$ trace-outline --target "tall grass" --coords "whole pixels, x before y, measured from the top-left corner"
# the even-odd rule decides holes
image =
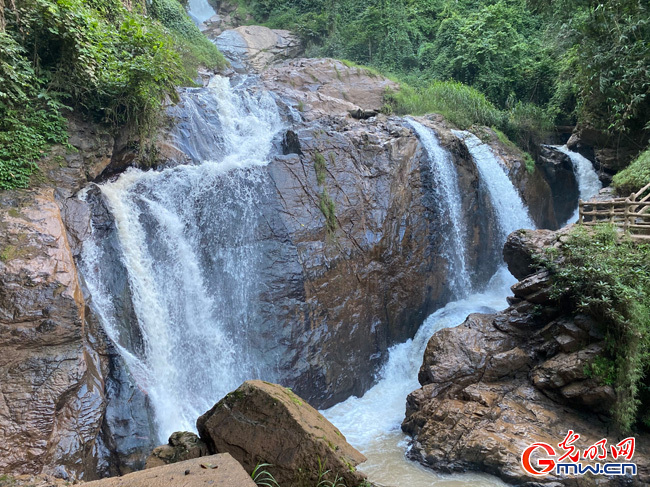
[[[422,115],[436,112],[461,129],[467,129],[473,125],[481,125],[495,127],[504,133],[525,151],[530,151],[533,145],[540,142],[552,127],[551,118],[542,108],[532,104],[518,102],[504,110],[497,108],[480,91],[456,81],[433,81],[417,88],[402,82],[399,91],[386,93],[387,111],[402,115]]]

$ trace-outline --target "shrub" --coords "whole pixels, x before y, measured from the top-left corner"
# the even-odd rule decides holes
[[[625,169],[614,176],[613,180],[613,184],[617,192],[622,195],[628,195],[637,191],[646,185],[650,183],[650,147],[638,156],[638,158],[634,161]]]
[[[176,86],[190,84],[199,63],[217,67],[223,65],[223,58],[214,45],[204,38],[175,0],[155,0],[151,7],[152,18],[145,16],[145,1],[133,2],[130,11],[118,0],[17,0],[4,9],[6,31],[0,33],[0,188],[26,187],[30,176],[37,168],[36,162],[51,144],[65,142],[65,121],[61,112],[65,104],[114,128],[127,126],[143,138],[150,134],[161,113],[166,99],[177,100]],[[155,20],[159,14],[161,22]]]
[[[617,400],[612,412],[617,425],[623,431],[629,431],[639,420],[649,425],[650,390],[648,386],[647,374],[650,370],[650,245],[636,243],[620,235],[612,225],[601,225],[594,228],[579,227],[570,233],[568,239],[560,248],[560,259],[547,259],[541,264],[552,272],[557,297],[569,299],[573,309],[592,315],[601,326],[606,338],[606,355],[592,364],[592,372],[601,376],[603,382],[614,382]]]
[[[503,113],[487,100],[485,96],[477,90],[456,81],[435,81],[421,88],[415,88],[403,82],[398,92],[388,93],[386,97],[392,108],[394,113],[403,115],[407,114],[422,115],[429,113],[439,113],[463,130],[474,124],[502,126],[503,120]]]

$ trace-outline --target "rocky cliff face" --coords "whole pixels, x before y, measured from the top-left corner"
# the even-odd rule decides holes
[[[545,231],[532,232],[520,231],[511,235],[506,245],[505,256],[511,272],[521,281],[512,288],[514,296],[508,309],[495,315],[472,314],[459,327],[439,331],[429,340],[419,376],[422,388],[409,395],[403,430],[413,436],[411,455],[425,465],[445,471],[472,469],[494,473],[508,482],[519,485],[646,485],[650,478],[647,435],[637,435],[637,452],[633,458],[640,471],[635,479],[585,477],[560,478],[553,475],[537,478],[528,477],[520,466],[521,453],[534,441],[558,445],[571,429],[581,435],[579,448],[584,449],[605,437],[614,443],[625,438],[613,431],[607,412],[615,399],[614,389],[587,374],[588,367],[605,345],[593,319],[561,307],[551,299],[549,275],[545,272],[533,272],[532,255],[558,243],[562,235]]]
[[[119,357],[88,307],[89,297],[85,292],[74,260],[89,229],[90,210],[72,197],[83,187],[113,165],[121,164],[126,151],[113,137],[82,121],[72,119],[70,123],[70,143],[76,149],[69,151],[57,146],[49,157],[41,162],[42,179],[34,183],[37,188],[27,191],[6,191],[0,195],[0,372],[0,440],[2,452],[0,470],[17,473],[34,473],[45,471],[59,476],[93,478],[105,470],[99,459],[105,454],[106,412],[115,382],[110,373],[112,365]],[[130,397],[137,399],[138,395],[131,392]]]

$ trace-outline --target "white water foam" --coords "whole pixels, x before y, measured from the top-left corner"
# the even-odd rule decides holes
[[[472,133],[465,131],[457,131],[452,132],[464,141],[479,171],[482,183],[486,185],[494,208],[497,214],[497,218],[501,232],[501,244],[504,244],[507,237],[513,231],[524,228],[533,229],[535,227],[521,198],[508,176],[504,164],[494,153],[491,147],[483,142]]]

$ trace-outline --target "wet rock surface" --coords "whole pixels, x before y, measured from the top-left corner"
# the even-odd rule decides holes
[[[558,225],[560,225],[569,220],[574,213],[578,205],[579,195],[579,190],[571,159],[565,154],[557,150],[550,146],[541,146],[538,159],[539,163],[538,166],[546,180],[552,189],[552,196],[553,206]]]
[[[98,434],[103,414],[104,396],[101,358],[93,348],[96,333],[87,322],[86,307],[59,207],[55,199],[53,189],[45,188],[27,192],[6,192],[1,195],[0,230],[0,470],[22,473],[36,473],[47,467],[65,473],[77,474],[91,468],[93,463],[93,445]]]
[[[260,381],[248,381],[228,395],[198,419],[197,426],[199,433],[211,452],[228,452],[250,473],[260,463],[270,463],[268,470],[279,484],[288,487],[299,487],[305,485],[314,485],[322,480],[318,474],[330,470],[324,479],[331,480],[337,478],[351,486],[359,485],[366,477],[354,468],[365,460],[364,456],[348,444],[341,432],[317,411],[290,390],[278,385]]]
[[[532,443],[541,441],[555,446],[572,430],[581,435],[578,447],[584,449],[605,437],[613,444],[625,437],[615,432],[607,413],[615,400],[614,389],[586,373],[587,368],[605,345],[594,320],[586,316],[569,314],[551,299],[549,274],[543,271],[530,274],[527,261],[520,262],[521,255],[539,252],[562,236],[542,232],[516,232],[510,236],[508,246],[520,250],[506,255],[506,260],[514,274],[522,280],[513,287],[515,304],[495,315],[471,314],[461,326],[439,331],[429,341],[418,377],[422,387],[409,395],[403,430],[413,436],[411,456],[425,465],[445,471],[479,470],[495,474],[515,485],[646,485],[650,481],[649,438],[643,434],[637,435],[637,451],[633,459],[638,467],[638,476],[632,479],[587,476],[566,478],[552,474],[538,478],[527,477],[520,464],[521,453]]]
[[[381,116],[367,121],[357,121],[349,118],[322,121],[318,124],[300,125],[293,128],[300,152],[278,157],[268,167],[274,190],[266,218],[272,229],[270,237],[282,244],[275,247],[266,280],[275,283],[262,298],[268,305],[269,321],[277,320],[275,341],[288,347],[281,352],[283,381],[318,407],[328,407],[353,394],[360,395],[372,385],[374,373],[385,357],[389,347],[412,336],[428,314],[451,298],[447,284],[448,264],[443,256],[444,228],[430,164],[414,133],[405,127],[400,119]],[[468,252],[471,265],[486,275],[493,271],[497,259],[492,259],[491,233],[486,212],[491,210],[486,197],[479,190],[477,170],[462,145],[439,124],[423,119],[423,123],[436,127],[453,154],[458,165],[464,208],[471,217],[468,221]],[[328,215],[324,201],[331,202],[332,213]],[[316,170],[318,159],[324,165]]]

